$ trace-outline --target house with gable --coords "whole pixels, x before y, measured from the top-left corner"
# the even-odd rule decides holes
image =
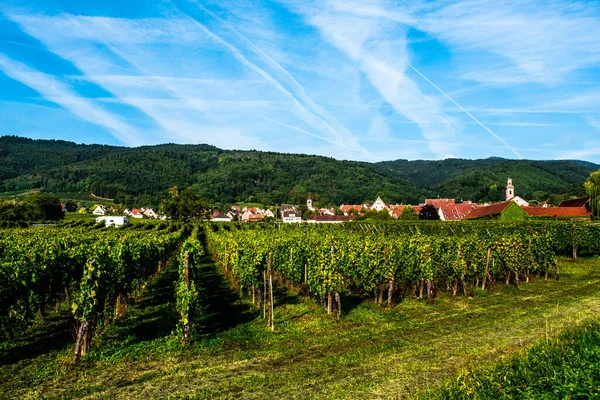
[[[149,218],[154,218],[154,219],[158,218],[158,216],[156,212],[152,209],[150,208],[141,209],[144,211],[142,211],[143,215],[144,215]]]
[[[96,215],[103,216],[105,215],[107,211],[105,207],[101,205],[99,205],[93,210],[92,214]]]
[[[382,200],[380,196],[378,196],[376,200],[371,206],[371,210],[381,211],[388,208],[388,207],[384,201]]]
[[[143,214],[139,209],[133,208],[131,211],[130,215],[132,218],[141,219],[143,218]]]
[[[268,209],[266,209],[263,214],[265,218],[275,218],[275,214],[272,210]]]
[[[286,223],[302,223],[302,214],[296,206],[286,205],[281,205],[279,209],[280,214],[283,222]]]

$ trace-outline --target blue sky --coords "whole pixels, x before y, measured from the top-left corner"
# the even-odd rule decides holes
[[[127,1],[55,0],[0,1],[0,134],[131,146],[162,143],[208,143],[223,148],[318,154],[337,158],[373,161],[396,159],[484,158],[492,156],[539,159],[581,159],[600,162],[600,6],[598,2],[486,0],[477,1],[319,0]]]

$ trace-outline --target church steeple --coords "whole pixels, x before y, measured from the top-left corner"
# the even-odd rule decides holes
[[[312,211],[313,210],[313,206],[311,196],[309,192],[307,199],[307,208]]]
[[[508,201],[515,197],[515,191],[513,183],[511,178],[509,178],[507,182],[506,193],[506,201]]]

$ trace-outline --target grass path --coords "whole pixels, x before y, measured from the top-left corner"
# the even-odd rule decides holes
[[[235,294],[207,257],[201,267],[205,278],[200,284],[205,314],[193,322],[202,329],[194,336],[195,343],[182,351],[177,337],[169,333],[176,327],[172,294],[173,271],[166,271],[150,288],[140,303],[130,308],[127,317],[108,331],[78,368],[70,366],[70,348],[60,349],[26,360],[19,360],[0,367],[0,398],[102,398],[125,399],[170,398],[246,398],[250,399],[275,398],[367,398],[409,397],[454,376],[462,369],[480,365],[489,365],[507,354],[511,354],[583,321],[595,318],[600,311],[600,259],[561,260],[561,281],[537,280],[518,289],[511,287],[499,287],[495,293],[476,292],[474,299],[441,295],[432,306],[415,299],[407,299],[392,309],[382,309],[368,302],[353,304],[340,320],[328,317],[320,305],[309,299],[279,292],[276,296],[275,321],[276,333],[265,330],[261,314]]]

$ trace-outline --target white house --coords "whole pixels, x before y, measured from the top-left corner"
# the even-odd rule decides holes
[[[148,209],[144,209],[143,212],[144,215],[149,218],[157,218],[158,216],[154,210],[150,208],[146,208]]]
[[[300,212],[294,209],[288,209],[283,211],[282,215],[282,219],[284,223],[301,223],[302,221],[302,216]]]
[[[103,206],[99,205],[94,209],[92,213],[95,215],[99,215],[101,216],[105,215],[106,211],[107,211]]]
[[[106,227],[113,226],[117,227],[127,225],[129,221],[127,217],[121,216],[104,216],[96,218],[96,223],[100,223],[100,222],[104,221]]]
[[[139,219],[143,218],[143,215],[141,211],[135,208],[131,210],[130,216],[134,218]]]
[[[266,217],[273,218],[275,217],[275,214],[270,209],[266,209],[264,213],[265,218]]]
[[[231,222],[232,220],[232,218],[230,216],[221,214],[217,214],[211,218],[211,222]]]
[[[383,210],[387,208],[387,206],[383,200],[378,196],[375,202],[372,204],[371,209],[373,209],[377,211],[379,211]]]

